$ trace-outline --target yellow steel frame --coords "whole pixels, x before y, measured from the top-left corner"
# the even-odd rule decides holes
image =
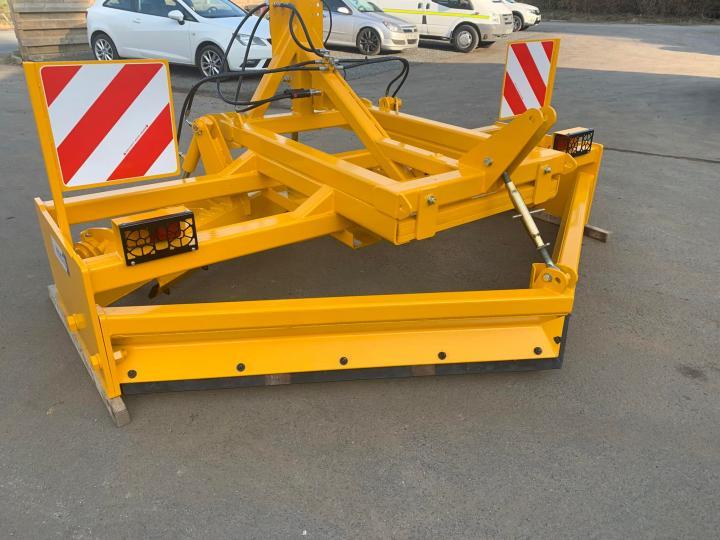
[[[377,107],[355,94],[329,58],[318,59],[324,71],[294,72],[290,77],[291,87],[320,89],[315,97],[294,100],[290,113],[270,115],[263,106],[245,114],[229,113],[202,116],[193,123],[194,134],[183,164],[187,178],[64,197],[53,185],[54,201],[36,200],[36,208],[55,283],[57,306],[107,403],[139,383],[263,378],[266,383],[288,382],[288,374],[409,366],[426,373],[422,366],[558,359],[565,320],[572,310],[584,226],[588,221],[603,147],[595,143],[588,154],[575,158],[552,149],[552,137],[548,132],[556,117],[551,106],[528,111],[508,123],[471,130],[400,113],[398,100],[385,97]],[[529,289],[124,307],[112,306],[113,302],[146,283],[157,280],[162,287],[199,267],[327,234],[355,249],[381,239],[398,244],[431,237],[441,231],[514,208],[501,179],[506,170],[528,205],[540,204],[562,220],[553,254],[555,265],[533,264]],[[198,227],[199,250],[127,267],[111,229],[87,229],[74,244],[70,226],[134,215],[181,204],[194,210]],[[271,68],[318,57],[299,48],[287,33],[290,10],[274,5],[270,7],[274,54]],[[356,150],[332,155],[299,142],[293,134],[332,127],[351,129],[363,144]],[[321,3],[298,0],[295,4],[306,22],[314,43],[321,43]],[[271,73],[260,80],[254,99],[273,96],[284,75]],[[45,100],[29,69],[30,96],[35,110],[42,109]],[[192,176],[200,160],[206,174]]]

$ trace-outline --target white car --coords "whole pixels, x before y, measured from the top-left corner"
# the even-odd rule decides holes
[[[88,38],[96,60],[110,60],[120,58],[166,58],[169,62],[197,66],[205,77],[223,72],[224,53],[235,29],[245,15],[244,11],[228,0],[98,0],[87,10],[87,26]],[[272,56],[268,20],[261,20],[252,42],[246,68],[266,68]],[[241,69],[252,30],[258,19],[253,16],[247,20],[231,49],[227,65],[232,70]]]
[[[418,48],[419,39],[417,27],[397,17],[385,13],[375,4],[368,0],[323,0],[326,7],[323,11],[325,34],[329,29],[332,21],[332,31],[326,42],[330,45],[354,46],[363,55],[377,55],[381,50],[390,51],[399,51],[410,48]]]
[[[480,46],[487,46],[511,34],[513,30],[513,16],[511,10],[500,0],[373,0],[385,12],[396,16],[417,27],[422,38],[448,40],[458,52],[468,53]]]
[[[539,8],[535,6],[515,1],[516,0],[504,0],[504,3],[513,11],[513,32],[521,31],[538,24],[541,22],[541,16]]]

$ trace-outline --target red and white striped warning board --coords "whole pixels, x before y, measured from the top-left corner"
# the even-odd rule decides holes
[[[521,114],[530,108],[539,108],[550,104],[559,47],[559,38],[550,40],[515,42],[508,45],[506,65],[500,111],[500,118],[508,118]]]
[[[177,174],[179,169],[177,144],[175,138],[167,63],[158,61],[144,62],[96,62],[45,65],[40,68],[40,78],[63,188],[68,189],[122,180],[155,178]]]

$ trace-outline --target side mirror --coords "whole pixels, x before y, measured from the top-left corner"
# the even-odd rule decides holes
[[[344,6],[342,6],[337,8],[337,12],[342,14],[349,15],[351,14],[351,10],[348,8]]]
[[[173,10],[169,12],[168,11],[167,17],[177,22],[178,24],[183,25],[185,22],[184,14],[179,10]]]

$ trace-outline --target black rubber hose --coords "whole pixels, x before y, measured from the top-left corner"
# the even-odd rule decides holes
[[[317,71],[317,68],[307,67],[310,64],[314,64],[313,60],[273,69],[267,69],[253,70],[249,72],[244,72],[222,73],[204,78],[196,82],[190,89],[183,103],[178,121],[177,136],[179,141],[182,131],[183,124],[190,113],[195,95],[201,86],[207,83],[218,81],[232,80],[239,77],[259,78],[267,74],[279,72],[304,71]],[[255,101],[238,101],[228,100],[222,93],[220,96],[227,104],[246,106],[255,104]]]
[[[312,60],[300,63],[271,69],[255,69],[237,72],[231,74],[241,78],[259,78],[266,74],[280,72],[307,71],[319,71],[319,66],[313,67],[307,64],[315,64]],[[237,106],[245,106],[253,103],[253,100],[246,100],[228,99],[221,91],[217,96],[228,105]]]
[[[289,9],[292,11],[289,21],[289,32],[298,47],[307,52],[313,53],[323,58],[324,54],[316,48],[309,34],[309,32],[302,16],[294,5],[282,3],[279,3],[274,6]],[[307,46],[300,42],[294,30],[293,23],[296,16],[304,35],[309,45]]]
[[[298,47],[305,51],[319,55],[318,51],[317,51],[309,38],[308,39],[309,46],[304,45],[298,38],[295,32],[293,23],[297,13],[295,10],[291,14],[289,21],[289,31],[291,36]],[[302,17],[298,17],[298,21],[302,21]]]
[[[254,26],[248,38],[248,42],[242,64],[240,65],[242,71],[246,69],[250,51],[252,47],[255,34],[259,26],[263,19],[261,17],[257,17],[257,21]],[[235,101],[238,101],[244,77],[239,77],[238,82],[235,94]]]
[[[226,70],[225,73],[230,72],[229,58],[229,54],[237,36],[247,20],[264,6],[264,4],[259,4],[247,12],[235,29],[225,50],[224,55],[224,66]],[[217,91],[219,95],[221,93],[220,82],[219,79],[217,82]],[[248,48],[251,44],[250,41]]]
[[[323,41],[323,45],[327,48],[327,43],[330,37],[332,32],[333,22],[332,9],[331,11],[330,7],[325,0],[322,1],[324,7],[327,9],[329,17],[329,27],[327,35]]]
[[[385,96],[390,95],[395,97],[406,81],[410,68],[410,64],[408,60],[404,58],[392,56],[392,57],[375,58],[369,59],[347,58],[339,59],[339,63],[344,66],[345,70],[372,64],[396,61],[402,63],[402,69],[400,73],[388,83],[385,92]],[[395,90],[391,92],[392,85],[399,80],[399,82]]]
[[[234,31],[229,42],[227,47],[225,51],[225,60],[229,70],[229,65],[228,61],[229,53],[235,41],[235,39],[241,29],[245,23],[249,18],[251,16],[265,6],[265,4],[259,4],[247,12]],[[261,17],[258,18],[261,19]]]
[[[191,87],[183,103],[178,124],[177,135],[179,140],[183,125],[190,113],[196,92],[204,84],[215,81],[217,85],[217,94],[225,103],[238,107],[245,107],[237,112],[245,112],[266,104],[277,101],[297,97],[288,92],[260,100],[238,100],[240,90],[244,77],[259,78],[269,73],[300,71],[318,71],[320,67],[307,67],[315,61],[307,61],[273,69],[255,69],[247,71],[246,66],[253,38],[262,19],[258,18],[258,22],[254,25],[241,67],[239,72],[228,71],[201,79]],[[292,10],[289,22],[289,30],[292,37],[298,47],[322,57],[323,55],[314,45],[302,16],[293,4],[277,4],[276,6]],[[365,65],[384,62],[397,61],[402,64],[402,70],[396,77],[392,79],[386,88],[385,95],[390,95],[393,83],[399,82],[391,95],[395,97],[406,81],[409,71],[409,63],[406,59],[398,57],[386,57],[382,58],[366,59],[349,58],[339,60],[344,64],[344,69],[351,69]],[[245,17],[237,26],[225,51],[225,66],[229,69],[228,56],[236,37],[249,17],[262,8],[265,4],[260,4],[246,13]],[[234,100],[226,98],[220,87],[221,82],[236,79],[238,83]],[[307,40],[309,47],[304,46],[298,39],[293,27],[293,23],[296,15]],[[323,4],[327,7],[330,14],[330,29],[327,40],[332,30],[332,12],[323,0]]]
[[[243,61],[241,65],[241,69],[245,69],[247,65],[250,49],[253,43],[253,39],[258,28],[262,18],[258,16],[258,20],[254,26],[249,36],[249,41]],[[293,21],[293,17],[297,14],[302,27],[309,43],[312,43],[310,39],[302,16],[294,9],[293,10],[289,26],[292,33],[294,33],[294,30],[292,26]],[[327,9],[329,17],[329,29],[326,37],[323,42],[324,46],[331,35],[333,23],[332,11],[325,0],[323,0],[323,6]],[[240,76],[235,94],[235,101],[238,101],[241,90],[241,88],[244,78]],[[294,36],[296,44],[301,47],[303,45],[298,41],[296,36]],[[249,15],[255,13],[255,8],[247,14]],[[309,52],[313,52],[317,55],[317,51],[305,49]]]

